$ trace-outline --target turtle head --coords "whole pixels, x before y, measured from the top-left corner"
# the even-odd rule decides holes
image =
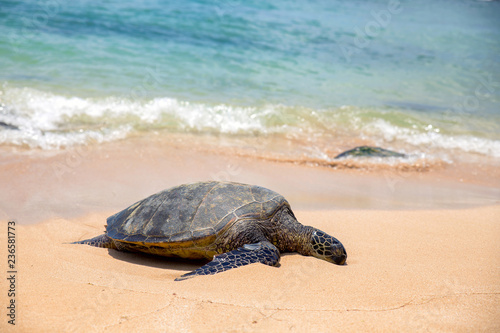
[[[342,265],[345,263],[347,256],[345,249],[341,242],[335,238],[327,234],[320,230],[315,229],[311,236],[311,241],[312,251],[311,255],[316,257],[338,265]]]

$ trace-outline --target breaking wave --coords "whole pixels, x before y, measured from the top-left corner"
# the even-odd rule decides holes
[[[452,150],[496,157],[500,157],[500,140],[494,137],[482,137],[463,128],[452,132],[424,114],[404,112],[393,108],[365,108],[346,106],[322,110],[281,105],[241,106],[195,103],[164,97],[145,100],[136,100],[114,96],[99,98],[70,97],[28,88],[4,88],[0,96],[0,144],[42,149],[58,149],[79,145],[97,144],[122,139],[143,133],[156,132],[224,135],[237,137],[276,136],[298,143],[305,151],[309,150],[314,156],[328,160],[331,156],[321,157],[322,149],[340,140],[345,143],[351,139],[362,140],[386,147],[398,147],[408,153],[431,152],[435,150]]]

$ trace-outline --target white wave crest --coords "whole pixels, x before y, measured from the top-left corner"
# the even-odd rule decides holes
[[[500,141],[471,135],[455,134],[444,134],[431,127],[424,129],[399,126],[382,119],[384,114],[376,110],[363,111],[356,107],[343,107],[325,110],[317,110],[301,107],[291,107],[280,105],[270,105],[255,107],[232,106],[223,104],[211,105],[200,103],[193,103],[165,97],[142,101],[128,98],[117,97],[93,98],[69,97],[29,88],[4,88],[0,92],[0,144],[11,144],[46,149],[57,149],[70,146],[111,141],[124,138],[134,133],[144,131],[159,130],[194,133],[205,132],[216,134],[241,135],[257,135],[280,134],[299,142],[308,147],[310,151],[322,151],[324,147],[319,145],[329,145],[343,135],[353,139],[363,138],[376,143],[389,143],[394,142],[405,143],[417,151],[429,151],[428,148],[453,149],[496,157],[500,157]],[[371,116],[363,116],[363,112]]]
[[[235,107],[222,104],[213,106],[200,103],[191,103],[169,98],[157,98],[147,101],[141,101],[112,97],[98,99],[94,98],[67,97],[28,88],[12,88],[3,90],[2,98],[3,106],[0,110],[0,121],[20,129],[0,131],[0,143],[7,143],[45,149],[58,148],[91,142],[100,142],[110,141],[125,137],[135,130],[143,130],[163,128],[192,132],[205,131],[230,134],[255,132],[266,133],[273,130],[267,126],[268,117],[276,111],[271,108],[258,110],[252,107]]]
[[[380,136],[387,142],[402,141],[416,147],[436,148],[450,150],[455,149],[470,153],[477,153],[494,157],[500,157],[500,141],[491,139],[481,138],[469,135],[446,135],[431,129],[427,131],[423,132],[406,128],[397,127],[383,120],[377,120],[365,126],[365,133]]]

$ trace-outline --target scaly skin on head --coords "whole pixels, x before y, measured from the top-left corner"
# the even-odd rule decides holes
[[[345,249],[341,243],[335,238],[316,228],[312,235],[311,243],[313,250],[313,256],[339,265],[343,265],[345,263],[347,256]]]

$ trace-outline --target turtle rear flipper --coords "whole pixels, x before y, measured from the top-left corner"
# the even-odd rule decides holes
[[[86,244],[92,246],[103,248],[106,248],[117,249],[117,248],[113,240],[105,234],[89,239],[80,241],[73,242],[70,244]]]
[[[175,279],[177,282],[182,280],[201,275],[209,275],[219,273],[231,269],[257,262],[272,266],[276,266],[279,264],[280,256],[279,250],[274,245],[266,241],[245,245],[244,246],[229,252],[214,256],[212,261],[195,270]]]

